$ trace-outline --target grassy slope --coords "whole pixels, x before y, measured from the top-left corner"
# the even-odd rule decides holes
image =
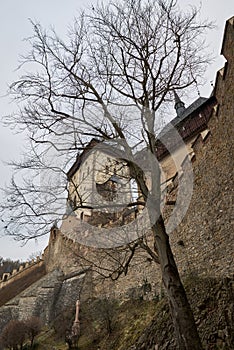
[[[103,350],[149,350],[154,349],[157,343],[160,350],[168,349],[172,350],[176,349],[175,342],[173,335],[173,328],[170,318],[166,298],[157,302],[153,301],[134,300],[111,306],[111,318],[113,326],[113,331],[109,336],[103,315],[97,307],[97,302],[93,302],[83,306],[81,312],[81,335],[79,341],[79,350],[96,350],[99,348]],[[192,276],[186,279],[185,284],[201,337],[203,344],[205,350],[217,350],[221,349],[230,350],[234,349],[234,315],[233,280],[226,279],[219,281],[212,279],[203,279]],[[59,341],[55,340],[55,336],[53,332],[48,332],[41,335],[39,339],[40,345],[39,350],[49,349],[64,350],[67,348],[63,341]]]

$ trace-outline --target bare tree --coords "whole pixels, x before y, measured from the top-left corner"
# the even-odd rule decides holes
[[[114,317],[116,313],[117,304],[115,300],[111,300],[105,297],[102,299],[97,300],[96,304],[95,311],[97,317],[104,325],[105,329],[109,335],[113,332],[114,326]]]
[[[28,239],[45,233],[47,224],[55,218],[54,213],[60,217],[62,205],[67,189],[64,169],[80,150],[93,138],[108,142],[114,141],[129,169],[131,178],[135,180],[142,195],[143,202],[146,203],[154,241],[151,249],[140,240],[130,244],[130,254],[125,261],[128,266],[138,246],[142,245],[154,260],[160,263],[163,281],[168,296],[179,349],[202,349],[201,344],[191,310],[174,260],[160,207],[161,196],[160,189],[160,169],[152,161],[150,165],[151,187],[147,184],[144,172],[135,160],[135,153],[141,149],[146,148],[154,160],[156,156],[157,129],[165,106],[172,100],[173,91],[186,89],[188,91],[200,83],[208,62],[201,37],[211,25],[207,22],[201,23],[198,19],[198,10],[192,7],[186,12],[180,11],[175,0],[142,1],[138,0],[124,0],[120,2],[114,1],[96,7],[89,13],[81,15],[70,29],[67,42],[60,39],[54,31],[45,32],[38,23],[33,23],[34,33],[29,40],[31,51],[23,60],[23,64],[34,64],[38,67],[34,72],[26,73],[11,86],[11,92],[21,106],[19,114],[8,117],[6,122],[27,130],[29,136],[31,148],[24,160],[14,165],[16,170],[29,174],[19,183],[16,175],[6,192],[7,202],[2,207],[4,213],[11,209],[10,219],[5,218],[7,232],[18,237]],[[79,207],[85,204],[79,197]]]
[[[3,330],[1,336],[1,341],[4,347],[6,347],[10,349],[17,350],[19,345],[21,350],[23,349],[23,344],[25,340],[26,336],[26,331],[25,324],[23,321],[15,320],[10,320]]]
[[[35,338],[41,331],[42,327],[42,322],[40,318],[35,316],[32,316],[32,317],[25,320],[26,332],[30,341],[30,346],[32,350]]]

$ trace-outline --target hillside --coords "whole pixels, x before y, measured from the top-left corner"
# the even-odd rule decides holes
[[[159,349],[178,350],[175,345],[175,341],[173,335],[173,327],[171,322],[166,298],[157,296],[154,301],[136,300],[127,301],[119,304],[113,300],[105,303],[95,300],[91,302],[83,304],[81,308],[81,334],[78,345],[79,350],[152,350]],[[205,350],[234,350],[234,293],[233,289],[234,283],[234,279],[226,279],[221,280],[215,279],[199,278],[195,276],[190,276],[184,281],[196,320],[203,345]],[[39,345],[38,350],[49,349],[53,347],[54,350],[63,350],[67,349],[64,340],[64,334],[67,326],[72,324],[72,313],[68,311],[66,315],[54,322],[57,334],[52,327],[43,332],[38,339]],[[108,335],[108,329],[107,320],[111,321],[112,332]]]

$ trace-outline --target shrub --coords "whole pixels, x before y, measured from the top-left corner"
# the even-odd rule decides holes
[[[21,350],[23,349],[23,344],[26,338],[26,329],[25,322],[12,319],[14,320],[9,321],[7,325],[4,328],[2,332],[1,337],[2,346],[10,349],[17,350],[19,345]]]

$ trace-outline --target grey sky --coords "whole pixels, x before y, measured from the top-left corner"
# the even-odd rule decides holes
[[[6,93],[7,85],[17,79],[19,74],[16,70],[18,63],[19,54],[24,54],[27,46],[23,39],[32,33],[32,28],[28,18],[39,21],[44,27],[48,27],[52,25],[60,35],[64,35],[69,24],[78,13],[81,8],[87,7],[90,2],[96,3],[95,1],[75,0],[42,0],[38,1],[34,0],[9,0],[0,2],[0,45],[1,49],[0,62],[1,71],[0,90],[0,115],[2,116],[11,112],[17,107],[10,103],[9,97],[3,97]],[[223,32],[226,20],[234,14],[234,7],[233,0],[213,1],[215,0],[177,0],[181,7],[187,7],[189,4],[198,6],[202,2],[201,13],[202,18],[208,18],[217,22],[217,30],[213,30],[208,36],[208,40],[214,53],[215,60],[208,70],[206,78],[207,82],[200,91],[202,96],[208,96],[211,91],[211,86],[210,81],[214,81],[215,77],[216,71],[223,66],[224,61],[220,55]],[[21,156],[19,151],[23,148],[24,142],[22,135],[14,135],[13,132],[5,128],[0,123],[0,186],[3,187],[10,179],[10,171],[2,162]],[[42,239],[38,242],[32,242],[21,248],[20,243],[16,243],[7,237],[0,237],[0,256],[21,259],[26,259],[33,252],[41,250],[46,247],[47,238]]]

